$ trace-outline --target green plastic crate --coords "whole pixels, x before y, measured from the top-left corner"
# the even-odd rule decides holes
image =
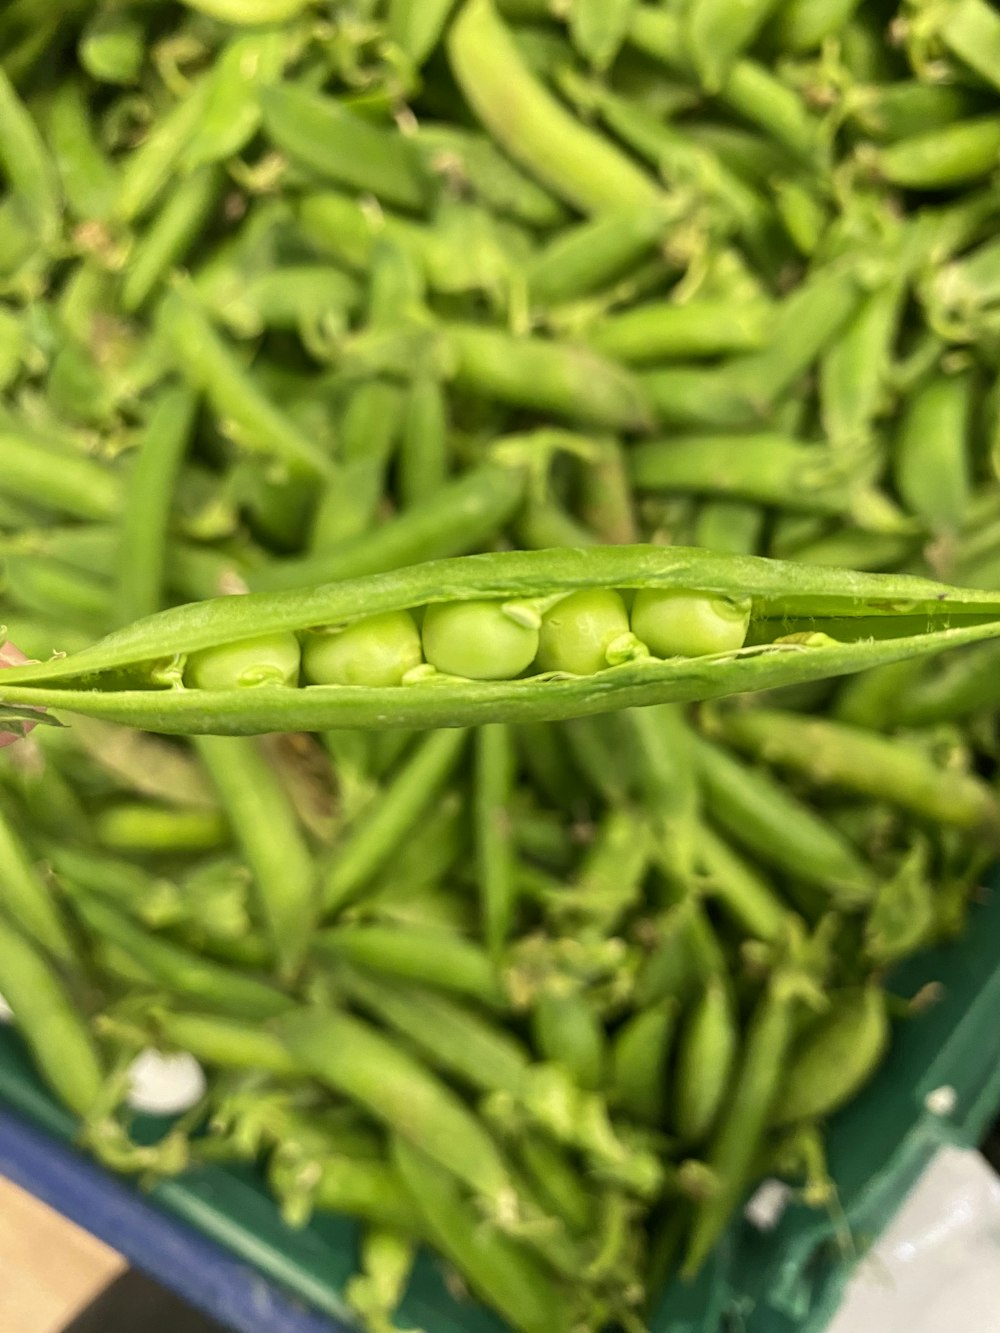
[[[1000,898],[998,875],[988,901],[974,909],[963,939],[913,961],[894,981],[896,992],[909,995],[931,980],[944,986],[945,999],[920,1018],[900,1025],[889,1061],[863,1095],[830,1125],[830,1165],[843,1211],[838,1226],[853,1237],[853,1254],[837,1241],[838,1228],[829,1217],[793,1204],[774,1231],[762,1235],[740,1218],[731,1228],[696,1284],[670,1288],[651,1322],[651,1333],[822,1333],[835,1311],[858,1255],[878,1237],[941,1144],[978,1144],[1000,1104]],[[326,1216],[299,1233],[284,1227],[259,1178],[252,1172],[209,1167],[156,1187],[150,1203],[179,1217],[311,1305],[339,1319],[346,1318],[340,1294],[354,1264],[356,1227],[345,1219]],[[433,1260],[423,1255],[404,1308],[403,1321],[434,1333],[502,1333],[503,1325],[487,1312],[452,1299]],[[0,1101],[41,1130],[64,1142],[72,1137],[73,1123],[40,1086],[14,1033],[0,1031]],[[954,1109],[945,1117],[926,1109],[927,1094],[944,1085],[954,1090]]]

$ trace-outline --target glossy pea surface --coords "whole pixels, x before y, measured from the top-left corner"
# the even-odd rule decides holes
[[[407,672],[423,661],[420,635],[412,616],[401,609],[370,617],[337,631],[310,636],[305,643],[303,654],[304,675],[308,683],[380,687],[400,684]]]
[[[749,603],[674,589],[643,589],[636,594],[631,619],[632,630],[656,657],[694,657],[733,651],[743,646],[746,637],[750,614]]]
[[[185,671],[185,684],[199,689],[220,690],[261,685],[280,685],[293,687],[298,684],[301,659],[301,651],[297,635],[290,633],[271,633],[260,636],[195,652],[188,659]]]
[[[539,631],[512,618],[498,601],[470,600],[450,603],[435,603],[428,607],[424,618],[422,636],[424,654],[428,663],[445,673],[475,680],[493,680],[512,679],[525,671],[535,658],[539,644]]]
[[[614,641],[629,633],[629,618],[623,599],[616,591],[604,589],[583,589],[564,598],[544,616],[540,630],[537,664],[540,671],[560,671],[583,676],[595,674],[609,665],[608,651]]]

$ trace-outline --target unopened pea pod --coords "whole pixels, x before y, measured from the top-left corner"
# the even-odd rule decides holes
[[[604,212],[574,228],[561,231],[528,265],[526,279],[532,304],[541,307],[579,298],[604,286],[638,263],[667,232],[672,215],[664,203],[631,210]]]
[[[1000,157],[1000,119],[994,116],[984,116],[959,122],[902,140],[872,152],[870,158],[872,170],[890,184],[913,190],[949,189],[981,179],[995,170]]]
[[[63,78],[55,89],[47,109],[47,135],[61,180],[62,190],[69,208],[80,221],[106,218],[111,211],[118,186],[117,172],[97,141],[91,110],[79,80]]]
[[[749,1175],[769,1118],[779,1095],[802,996],[811,997],[811,987],[793,971],[783,970],[774,973],[752,1016],[730,1095],[706,1153],[706,1163],[715,1173],[720,1186],[713,1196],[698,1205],[686,1248],[683,1275],[691,1279],[700,1269],[740,1201],[749,1182]]]
[[[142,236],[134,242],[130,252],[121,292],[122,308],[131,315],[142,307],[171,268],[180,263],[199,238],[201,232],[206,226],[221,192],[221,180],[214,167],[204,167],[183,179]]]
[[[452,71],[472,109],[505,151],[560,198],[587,213],[656,202],[658,187],[637,165],[606,140],[577,120],[553,97],[525,63],[510,32],[497,13],[492,0],[466,0],[450,30],[447,45]]]
[[[731,743],[770,763],[789,768],[820,786],[829,785],[896,804],[928,820],[1000,838],[1000,804],[988,784],[972,774],[947,769],[934,762],[923,747],[895,738],[887,738],[840,722],[765,709],[723,711],[717,716],[723,736]]]
[[[860,308],[848,321],[840,337],[826,351],[820,362],[820,389],[821,413],[824,429],[833,444],[855,443],[864,438],[882,406],[887,387],[893,350],[897,338],[905,291],[903,283],[890,281],[866,296]]]
[[[685,10],[683,21],[688,48],[703,86],[709,92],[718,92],[724,85],[738,57],[752,44],[757,35],[780,4],[780,0],[746,0],[737,7],[725,0],[692,0]]]
[[[125,222],[131,222],[146,212],[168,185],[175,172],[179,160],[196,131],[206,106],[211,88],[210,75],[202,75],[184,98],[157,119],[145,138],[136,150],[129,154],[119,175],[119,185],[114,204],[115,216]]]
[[[959,0],[943,8],[930,7],[925,23],[933,25],[932,32],[937,41],[988,82],[998,87],[998,62],[1000,58],[1000,18],[987,0]]]
[[[202,736],[197,743],[197,751],[220,798],[228,823],[253,873],[259,907],[283,975],[292,976],[303,959],[319,910],[316,868],[291,803],[272,767],[256,744],[248,738]]]
[[[439,1070],[472,1089],[483,1093],[503,1091],[516,1094],[522,1085],[532,1059],[529,1050],[517,1036],[465,1002],[420,985],[409,985],[387,977],[370,977],[361,968],[340,967],[336,980],[353,1002],[396,1033]]]
[[[177,285],[158,306],[158,323],[176,363],[191,385],[204,391],[221,417],[235,425],[242,443],[270,454],[291,468],[327,478],[333,477],[336,470],[330,459],[292,419],[265,396],[215,329],[189,290]]]
[[[604,1030],[592,1006],[584,995],[579,993],[564,995],[547,993],[540,996],[531,1016],[534,1041],[543,1059],[562,1066],[580,1087],[595,1091],[603,1085],[607,1054]]]
[[[673,1123],[682,1141],[687,1144],[699,1143],[708,1137],[720,1113],[738,1055],[739,1033],[737,1018],[726,980],[720,976],[710,979],[689,1013],[684,1018],[679,1035],[672,1104]]]
[[[416,146],[423,154],[430,170],[462,191],[470,191],[492,210],[533,227],[548,229],[567,223],[570,215],[563,205],[531,177],[519,170],[487,136],[452,124],[421,124],[415,139]],[[415,9],[420,0],[408,0]]]
[[[93,1111],[101,1095],[105,1081],[98,1057],[85,1023],[42,954],[4,920],[0,918],[0,987],[45,1080],[69,1109],[83,1118]]]
[[[325,1086],[348,1097],[415,1146],[420,1147],[468,1187],[493,1203],[509,1195],[511,1184],[508,1168],[491,1137],[455,1093],[420,1063],[370,1024],[341,1012],[301,1009],[276,1022],[275,1032],[305,1069]]]
[[[203,111],[181,157],[181,170],[189,171],[234,157],[242,151],[258,131],[262,118],[258,89],[275,84],[281,77],[286,63],[294,56],[298,42],[296,30],[267,27],[257,31],[239,35],[228,42],[215,60],[208,77],[209,87]]]
[[[982,102],[969,89],[950,83],[929,83],[916,79],[864,86],[852,92],[847,99],[850,112],[866,135],[879,142],[892,143],[964,120],[975,113]]]
[[[568,421],[627,430],[643,430],[651,424],[650,411],[642,386],[627,369],[587,347],[537,338],[519,337],[481,325],[452,323],[443,328],[444,343],[454,360],[454,381],[457,386],[510,405],[554,414]]]
[[[830,1010],[806,1029],[790,1056],[790,1067],[770,1114],[770,1123],[778,1128],[827,1116],[851,1099],[872,1076],[886,1054],[890,1038],[890,1025],[885,993],[879,986],[870,985],[830,995]]]
[[[699,985],[724,971],[725,959],[711,922],[701,902],[691,895],[666,911],[656,925],[655,942],[636,979],[635,990],[636,1003],[645,1007],[667,998],[683,1002],[696,992]]]
[[[754,351],[764,346],[769,339],[775,317],[774,305],[763,301],[735,306],[727,301],[694,299],[686,303],[659,302],[637,306],[605,318],[586,334],[587,342],[600,352],[632,364],[642,364],[668,360],[687,360],[704,357],[709,358],[733,353]]]
[[[153,1016],[154,1030],[159,1041],[176,1050],[188,1052],[201,1062],[218,1068],[257,1071],[292,1077],[299,1072],[299,1066],[281,1041],[260,1024],[221,1015],[185,1012],[164,1008],[156,1011]]]
[[[76,958],[76,951],[66,927],[41,875],[34,865],[30,851],[23,843],[15,825],[0,808],[0,887],[5,912],[18,930],[64,965],[72,964]]]
[[[399,1133],[392,1139],[392,1159],[403,1177],[433,1243],[458,1269],[474,1291],[488,1299],[519,1333],[568,1333],[576,1326],[574,1304],[568,1293],[524,1246],[495,1230],[484,1235],[481,1215],[464,1199],[454,1180],[425,1152],[419,1151]]]
[[[74,908],[92,936],[117,948],[129,956],[147,976],[152,978],[161,986],[217,1012],[245,1019],[265,1019],[286,1012],[293,1002],[278,990],[253,977],[209,960],[163,938],[152,935],[123,916],[107,903],[94,897],[80,896],[74,900]]]
[[[1000,706],[1000,647],[990,644],[957,655],[941,670],[913,681],[906,692],[894,699],[893,720],[904,726],[927,726],[964,719],[979,713],[987,714]]]
[[[698,868],[705,877],[704,894],[714,901],[752,937],[776,943],[784,937],[788,923],[788,908],[771,885],[721,837],[709,826],[701,825],[697,837]]]
[[[632,1015],[614,1035],[610,1058],[609,1101],[626,1114],[652,1126],[661,1127],[664,1123],[668,1101],[667,1066],[676,1031],[678,1004],[673,996],[668,997]]]
[[[56,454],[30,435],[0,422],[0,452],[4,464],[0,479],[0,493],[82,519],[106,521],[118,518],[125,494],[125,479],[120,473],[80,454],[61,452]],[[58,466],[53,465],[54,457],[58,457]]]
[[[694,750],[706,793],[706,807],[712,819],[738,844],[745,846],[767,862],[830,892],[836,901],[848,907],[861,905],[870,900],[877,885],[872,871],[835,829],[787,790],[758,769],[749,769],[724,749],[698,737]]]
[[[873,494],[856,475],[857,468],[831,447],[801,442],[778,434],[735,434],[701,435],[640,442],[629,454],[633,483],[638,489],[698,494],[777,505],[804,512],[849,517],[857,510],[858,521],[868,518],[863,498]],[[873,520],[883,525],[895,512],[890,506],[888,519],[878,505]]]
[[[860,7],[860,0],[785,0],[776,10],[768,27],[768,36],[782,51],[801,52],[819,48],[827,37],[832,36],[845,26]]]
[[[897,490],[910,510],[928,523],[933,532],[952,531],[962,522],[971,498],[972,482],[971,429],[976,380],[970,371],[952,375],[936,374],[914,391],[906,404],[894,445],[894,473]]]
[[[180,854],[214,850],[226,842],[229,830],[226,820],[218,811],[164,807],[137,801],[122,801],[104,808],[94,820],[94,834],[99,844],[108,849],[131,854]]]
[[[338,961],[343,960],[372,972],[402,981],[409,981],[468,996],[491,1007],[503,1008],[506,1002],[492,960],[481,947],[453,931],[435,926],[419,928],[412,926],[403,932],[395,925],[353,924],[327,928],[316,934],[315,947],[319,955]]]
[[[265,132],[280,149],[322,175],[349,188],[373,194],[390,204],[421,211],[428,201],[430,181],[419,155],[409,139],[382,127],[348,109],[342,102],[289,83],[263,88],[260,95]]]
[[[527,1178],[536,1196],[575,1233],[585,1234],[593,1228],[595,1221],[595,1198],[589,1181],[581,1175],[564,1148],[537,1131],[530,1131],[518,1136],[515,1148],[519,1165]]]
[[[518,906],[515,856],[512,841],[510,811],[516,773],[516,762],[511,730],[506,724],[489,724],[478,729],[475,735],[473,812],[475,833],[475,852],[483,933],[488,949],[494,957],[500,958],[513,926]]]
[[[399,1174],[389,1162],[356,1158],[337,1153],[335,1140],[329,1154],[303,1162],[274,1153],[267,1167],[267,1182],[281,1206],[284,1219],[290,1226],[304,1226],[312,1210],[336,1213],[376,1225],[396,1228],[413,1237],[420,1237],[426,1231],[420,1211],[414,1206]]]
[[[33,119],[6,72],[0,69],[0,163],[12,194],[27,214],[43,248],[51,246],[59,236],[62,203],[60,184],[56,167]]]
[[[380,798],[372,803],[353,825],[344,843],[335,850],[329,865],[321,875],[320,899],[324,912],[331,916],[361,894],[367,885],[392,857],[401,843],[431,807],[457,767],[464,749],[465,735],[461,730],[444,730],[428,734],[394,777],[393,782]]]

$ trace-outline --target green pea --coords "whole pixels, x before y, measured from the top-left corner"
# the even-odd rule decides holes
[[[298,683],[301,652],[297,637],[290,633],[276,632],[207,649],[190,655],[185,672],[185,684],[199,689],[220,690],[261,685],[281,685],[295,687]]]
[[[400,610],[369,617],[334,633],[314,635],[306,640],[303,658],[304,672],[308,681],[322,685],[355,685],[374,687],[399,685],[408,671],[422,663],[423,659],[419,630],[408,612]]]
[[[511,679],[521,674],[533,661],[539,647],[539,630],[514,620],[499,601],[470,600],[450,603],[435,603],[428,607],[423,621],[423,649],[427,661],[442,672],[479,680]]]
[[[746,637],[750,615],[750,603],[746,600],[734,600],[678,590],[645,589],[638,592],[633,605],[631,622],[633,631],[655,656],[665,658],[677,656],[692,657],[732,651],[742,647]]]
[[[609,665],[609,652],[616,641],[629,634],[628,614],[622,598],[616,591],[596,588],[580,590],[563,599],[544,616],[539,634],[538,666],[541,671],[561,671],[583,676],[595,674]]]

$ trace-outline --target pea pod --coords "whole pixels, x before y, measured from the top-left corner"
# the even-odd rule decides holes
[[[95,1110],[105,1083],[99,1059],[86,1025],[42,954],[5,922],[0,919],[0,987],[46,1080],[66,1105],[78,1116],[86,1117]]]
[[[721,713],[717,723],[728,741],[766,761],[790,768],[817,784],[839,787],[871,798],[895,803],[934,823],[954,826],[1000,841],[1000,805],[988,784],[971,774],[946,769],[933,762],[924,749],[895,738],[889,739],[840,722],[765,709]]]
[[[660,1127],[664,1123],[668,1101],[667,1066],[676,1031],[678,1004],[672,996],[632,1015],[615,1034],[611,1052],[610,1101],[625,1113],[645,1123]]]
[[[510,1194],[511,1182],[507,1167],[489,1135],[462,1102],[445,1084],[373,1027],[346,1014],[303,1009],[288,1015],[274,1029],[293,1055],[320,1082],[355,1101],[413,1145],[419,1147],[464,1184],[494,1203]]]
[[[570,1296],[523,1246],[493,1230],[484,1241],[480,1236],[481,1220],[463,1197],[447,1173],[426,1154],[413,1147],[400,1135],[393,1136],[392,1157],[406,1184],[435,1245],[457,1266],[475,1290],[489,1299],[519,1333],[569,1333],[575,1325],[575,1314]]]
[[[995,594],[951,588],[915,577],[840,572],[748,557],[723,557],[683,548],[611,547],[469,556],[303,591],[222,598],[158,613],[71,657],[5,671],[0,696],[5,704],[56,706],[157,731],[231,734],[353,726],[410,727],[493,721],[555,720],[646,703],[698,699],[828,677],[1000,636],[1000,601]],[[308,686],[299,690],[267,684],[233,689],[180,688],[185,656],[269,634],[345,625],[382,611],[482,606],[491,622],[538,625],[538,605],[586,587],[626,590],[697,590],[702,596],[750,601],[757,648],[703,658],[656,659],[637,655],[592,677],[528,676],[517,680],[426,678],[390,687]],[[908,616],[903,626],[919,631],[897,638],[835,642],[826,630],[850,637],[852,622],[865,615],[891,632],[895,617]],[[808,618],[810,630],[787,641],[769,639],[794,616]]]
[[[649,204],[657,199],[657,186],[627,157],[599,135],[574,119],[535,77],[524,61],[491,0],[466,0],[449,32],[448,49],[452,70],[469,103],[502,147],[562,199],[589,214],[611,207]]]
[[[891,1037],[885,992],[875,984],[832,995],[830,1011],[811,1025],[791,1053],[790,1068],[770,1113],[770,1124],[780,1127],[828,1116],[854,1096],[873,1074],[885,1055]]]
[[[738,1027],[726,981],[722,978],[711,978],[684,1023],[679,1034],[673,1105],[673,1120],[681,1140],[687,1144],[699,1143],[709,1135],[720,1113],[738,1054]]]

